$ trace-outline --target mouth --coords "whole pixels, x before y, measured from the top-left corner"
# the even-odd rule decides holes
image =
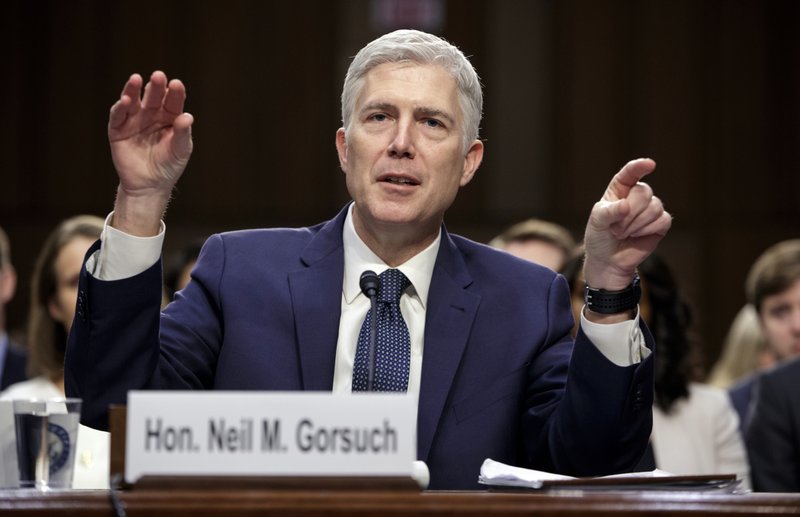
[[[403,174],[393,174],[386,174],[379,176],[377,182],[387,183],[395,185],[406,186],[415,186],[420,185],[420,181],[412,176]]]

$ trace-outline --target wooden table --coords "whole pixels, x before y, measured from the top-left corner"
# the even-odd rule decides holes
[[[182,517],[258,515],[263,516],[396,516],[429,515],[455,516],[466,515],[607,516],[682,515],[687,514],[713,516],[800,514],[800,494],[752,494],[742,495],[657,491],[570,491],[542,493],[458,492],[425,492],[378,490],[356,491],[351,490],[245,489],[181,489],[164,490],[140,489],[116,493],[128,516],[155,516]],[[57,491],[42,493],[32,490],[0,490],[0,515],[42,515],[116,516],[110,491]]]

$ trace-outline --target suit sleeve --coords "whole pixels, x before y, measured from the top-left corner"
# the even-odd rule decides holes
[[[102,282],[87,273],[85,260],[80,274],[76,311],[67,346],[65,358],[65,387],[67,396],[83,398],[81,420],[85,425],[104,430],[108,428],[107,409],[110,404],[126,404],[127,390],[145,387],[157,362],[159,317],[161,293],[161,262],[157,263],[139,275],[122,280]],[[87,259],[101,247],[99,240],[87,252]]]
[[[550,462],[535,461],[558,472],[578,476],[604,475],[632,470],[641,458],[648,442],[652,426],[652,408],[654,387],[653,354],[640,363],[625,367],[617,366],[604,356],[580,329],[571,356],[564,394],[557,408],[546,422],[535,422],[529,409],[525,419],[528,454],[534,457],[543,447],[549,451]],[[556,283],[552,286],[549,303],[553,328],[563,327],[556,320],[572,321],[560,308],[569,308],[569,301],[560,299],[569,295],[567,288]],[[546,428],[546,444],[531,441],[540,425]],[[640,323],[647,347],[654,351],[654,342],[644,323]],[[530,382],[539,382],[532,377]]]
[[[106,281],[96,279],[83,268],[80,275],[76,314],[68,341],[65,362],[65,387],[68,395],[83,399],[81,422],[97,429],[108,429],[107,409],[110,404],[126,404],[128,390],[145,389],[198,389],[212,386],[221,333],[218,286],[224,267],[224,255],[220,237],[210,238],[198,262],[205,273],[194,279],[193,286],[161,313],[162,275],[160,261],[142,273],[122,280]],[[87,258],[99,248],[99,241],[87,252]]]

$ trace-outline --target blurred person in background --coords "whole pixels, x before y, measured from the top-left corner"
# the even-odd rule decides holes
[[[11,339],[6,328],[5,306],[12,300],[16,290],[17,276],[11,260],[10,240],[4,230],[0,227],[0,391],[12,384],[27,379],[26,371],[27,353],[23,347]]]
[[[567,229],[555,223],[539,219],[529,219],[513,225],[489,242],[489,246],[506,251],[518,257],[547,267],[555,271],[559,271],[574,252],[576,244],[572,235]]]
[[[773,365],[772,352],[768,349],[766,340],[760,325],[758,315],[754,307],[748,303],[741,308],[735,317],[731,325],[722,347],[722,353],[712,369],[707,380],[710,385],[727,390],[739,381],[757,372]]]
[[[770,247],[754,262],[747,276],[745,287],[748,302],[755,307],[760,327],[766,342],[766,351],[759,356],[762,369],[771,367],[800,354],[800,320],[797,315],[800,308],[800,239],[781,241]],[[755,402],[754,394],[761,374],[757,372],[734,385],[730,390],[730,395],[734,405],[739,413],[742,428],[746,433]]]
[[[205,239],[191,241],[175,253],[168,262],[168,264],[165,269],[164,278],[165,296],[167,303],[173,300],[176,293],[184,288],[189,282],[191,278],[191,272],[194,267],[203,245]]]
[[[0,394],[0,400],[64,398],[64,357],[67,339],[75,314],[78,280],[85,253],[100,236],[104,220],[96,216],[82,215],[65,220],[49,235],[38,256],[32,278],[31,299],[28,326],[29,355],[27,365],[29,380],[11,385]],[[80,425],[78,433],[72,488],[109,488],[109,434]]]

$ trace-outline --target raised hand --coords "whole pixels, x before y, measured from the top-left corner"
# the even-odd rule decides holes
[[[627,163],[611,180],[601,200],[594,205],[587,225],[584,239],[586,255],[584,274],[588,286],[610,290],[622,290],[630,284],[637,266],[652,253],[671,226],[671,215],[664,210],[662,202],[654,195],[650,186],[639,181],[655,169],[655,162],[649,159],[638,159]]]
[[[183,110],[186,94],[185,86],[177,79],[168,82],[165,73],[156,70],[151,76],[142,96],[143,78],[137,74],[133,74],[126,83],[119,100],[112,106],[109,117],[108,132],[113,161],[120,180],[112,225],[135,235],[148,235],[157,230],[160,219],[166,208],[172,189],[186,167],[192,151],[191,126],[194,118]]]

